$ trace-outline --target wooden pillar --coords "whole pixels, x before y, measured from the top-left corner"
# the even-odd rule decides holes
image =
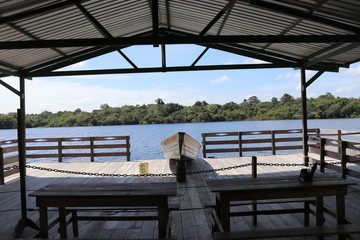
[[[308,130],[307,121],[307,103],[306,84],[306,77],[305,68],[303,65],[301,68],[301,89],[302,109],[302,116],[303,136],[303,151],[304,163],[307,167],[309,162],[308,151],[308,138],[307,134]]]
[[[22,218],[27,218],[26,192],[26,179],[25,181],[26,173],[26,135],[25,112],[25,78],[21,75],[19,79],[20,83],[20,109],[18,109],[18,130],[19,162],[20,179],[21,195],[21,200]]]
[[[39,228],[32,220],[27,218],[27,207],[26,184],[26,135],[25,112],[25,79],[22,74],[19,79],[20,85],[20,109],[17,110],[18,120],[18,146],[19,162],[20,184],[21,209],[21,218],[18,222],[15,228],[15,238],[20,238],[23,232],[26,227],[30,227],[34,229],[39,230]]]

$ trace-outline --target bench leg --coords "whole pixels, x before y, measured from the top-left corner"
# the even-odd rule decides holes
[[[252,206],[252,210],[254,214],[252,217],[252,221],[254,226],[258,225],[257,224],[257,205],[256,201],[253,201]]]
[[[71,213],[71,219],[73,230],[73,235],[74,237],[78,237],[79,236],[78,223],[77,216],[77,212],[76,210],[72,210]]]
[[[67,237],[67,231],[66,227],[67,229],[66,222],[66,212],[65,207],[59,207],[59,217],[60,233],[60,238],[62,239],[66,239]]]
[[[44,207],[40,206],[39,208],[40,220],[40,238],[44,238],[47,239],[48,237],[48,216],[47,207]]]
[[[169,211],[167,203],[165,204],[163,204],[158,207],[158,232],[159,238],[165,238],[167,233],[167,228],[169,217]]]
[[[309,222],[310,208],[310,203],[305,201],[304,204],[304,226],[309,226],[310,224],[309,225],[310,220]]]

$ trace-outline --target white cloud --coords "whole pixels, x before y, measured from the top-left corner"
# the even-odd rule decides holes
[[[82,61],[77,63],[76,63],[72,65],[68,66],[65,68],[64,69],[68,68],[69,69],[76,70],[85,69],[86,64],[87,66],[86,61]]]
[[[261,64],[268,63],[268,62],[258,59],[250,58],[246,58],[243,63],[244,64]]]
[[[230,81],[230,78],[226,75],[223,76],[216,79],[210,80],[210,83],[214,83],[216,84]]]
[[[350,68],[345,70],[345,74],[347,75],[354,76],[360,76],[360,63],[357,67],[353,67],[351,66]]]
[[[335,91],[335,93],[349,93],[357,91],[360,89],[360,79],[353,81],[351,84],[336,88]]]

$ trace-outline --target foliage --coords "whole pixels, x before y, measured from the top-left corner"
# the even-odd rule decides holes
[[[188,123],[197,122],[235,121],[252,120],[274,120],[301,119],[302,115],[302,102],[300,98],[296,98],[286,93],[280,99],[272,98],[271,101],[262,102],[255,96],[246,99],[241,103],[230,102],[222,105],[218,104],[210,104],[204,101],[197,101],[191,106],[184,106],[174,103],[165,103],[159,98],[155,100],[155,104],[115,107],[111,107],[107,103],[101,104],[100,109],[89,112],[85,112],[78,108],[74,111],[62,111],[55,113],[45,111],[39,114],[30,114],[26,116],[26,124],[28,128],[37,127],[57,127],[90,126],[125,125],[140,124]],[[311,98],[307,100],[308,114],[308,119],[349,118],[360,118],[360,98],[342,98],[333,96],[330,92],[315,98]],[[17,117],[15,113],[0,114],[0,129],[8,129],[17,127]]]

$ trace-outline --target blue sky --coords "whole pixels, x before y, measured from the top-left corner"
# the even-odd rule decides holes
[[[114,107],[126,105],[147,104],[153,104],[155,99],[160,98],[166,103],[178,103],[184,105],[192,105],[198,100],[213,103],[223,104],[232,101],[238,103],[252,96],[256,96],[262,101],[268,101],[273,97],[280,98],[285,92],[295,97],[300,97],[300,71],[292,69],[257,69],[252,70],[225,70],[186,72],[103,75],[64,77],[36,78],[26,81],[26,113],[39,113],[43,111],[49,111],[54,112],[68,110],[72,111],[78,108],[84,111],[91,111],[99,108],[101,104],[106,103]],[[355,63],[348,69],[341,69],[339,73],[325,73],[308,88],[308,97],[316,97],[330,91],[335,96],[360,98],[360,63]],[[123,52],[139,67],[161,67],[161,48],[155,48],[151,46],[135,46],[124,49]],[[171,45],[166,47],[168,66],[189,66],[205,48],[195,45]],[[78,63],[65,68],[66,70],[85,69],[127,68],[132,67],[116,52]],[[261,61],[210,49],[198,63],[198,65],[221,64],[261,63]],[[4,87],[0,86],[0,113],[15,112],[19,105],[18,97]],[[18,89],[18,78],[1,78],[9,84]],[[307,80],[316,72],[307,70]]]

